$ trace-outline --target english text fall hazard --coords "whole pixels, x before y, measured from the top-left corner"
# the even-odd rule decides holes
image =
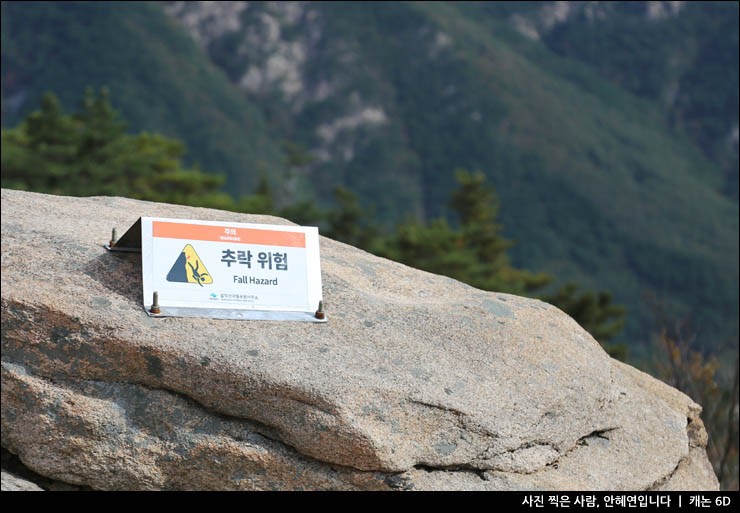
[[[195,316],[217,318],[295,320],[321,322],[327,319],[314,315],[322,298],[318,230],[314,227],[304,227],[152,218],[142,217],[141,222],[144,307],[153,315],[150,307],[154,292],[158,295],[159,316]]]

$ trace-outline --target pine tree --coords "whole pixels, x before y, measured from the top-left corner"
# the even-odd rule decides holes
[[[81,196],[96,194],[119,195],[148,200],[226,208],[234,208],[234,201],[220,190],[224,178],[185,168],[182,163],[184,147],[179,141],[156,134],[145,133],[130,135],[125,133],[125,124],[112,106],[106,88],[96,95],[89,88],[84,95],[79,111],[73,115],[65,114],[55,94],[47,93],[42,99],[40,109],[33,112],[15,128],[2,131],[2,186],[60,194]]]
[[[78,151],[78,157],[82,159],[95,156],[96,152],[123,136],[125,132],[126,123],[122,121],[119,114],[110,104],[110,97],[108,89],[103,87],[96,96],[92,88],[87,88],[81,103],[81,109],[74,117],[81,122],[82,131]]]
[[[457,214],[460,220],[462,240],[463,245],[474,252],[477,258],[476,265],[468,270],[469,278],[467,282],[479,288],[487,290],[496,290],[521,294],[539,289],[550,281],[551,277],[545,274],[534,274],[528,271],[514,268],[510,263],[507,251],[515,244],[501,235],[501,226],[498,222],[499,201],[493,189],[486,182],[485,175],[479,171],[471,173],[463,169],[457,169],[454,174],[460,187],[452,194],[450,205]]]
[[[337,240],[371,251],[377,246],[378,228],[368,220],[370,216],[362,208],[356,195],[344,187],[339,186],[334,189],[334,194],[336,206],[328,214],[329,227],[327,231],[328,236]]]
[[[414,267],[439,274],[443,274],[472,284],[471,279],[471,270],[475,269],[478,264],[477,256],[474,251],[465,246],[462,234],[452,228],[444,218],[434,220],[428,224],[422,224],[412,219],[399,225],[385,256],[392,259],[400,261]]]
[[[567,283],[553,294],[544,296],[541,299],[556,306],[568,314],[602,344],[607,352],[613,357],[625,361],[628,355],[628,347],[624,344],[614,344],[609,341],[621,332],[625,322],[625,308],[620,305],[614,304],[611,294],[605,291],[595,293],[591,291],[579,292],[576,283]]]

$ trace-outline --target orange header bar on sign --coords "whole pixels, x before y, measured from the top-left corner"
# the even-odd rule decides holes
[[[299,247],[306,248],[305,233],[251,228],[239,228],[154,221],[152,222],[153,237],[220,242],[277,246]]]

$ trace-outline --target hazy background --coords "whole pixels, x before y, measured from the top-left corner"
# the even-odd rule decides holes
[[[111,194],[281,215],[302,223],[320,225],[322,233],[408,264],[455,277],[479,287],[545,298],[571,314],[613,354],[679,387],[705,406],[704,418],[710,432],[710,456],[725,488],[737,488],[738,220],[738,2],[683,2],[307,3],[299,2],[2,2],[2,186],[73,195]]]

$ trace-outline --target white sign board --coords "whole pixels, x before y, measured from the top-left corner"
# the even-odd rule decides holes
[[[191,316],[234,319],[265,319],[325,322],[324,315],[315,315],[322,297],[318,231],[317,227],[303,227],[186,220],[141,217],[141,240],[144,306],[151,315],[176,316]],[[151,310],[155,291],[158,297],[158,309]]]

